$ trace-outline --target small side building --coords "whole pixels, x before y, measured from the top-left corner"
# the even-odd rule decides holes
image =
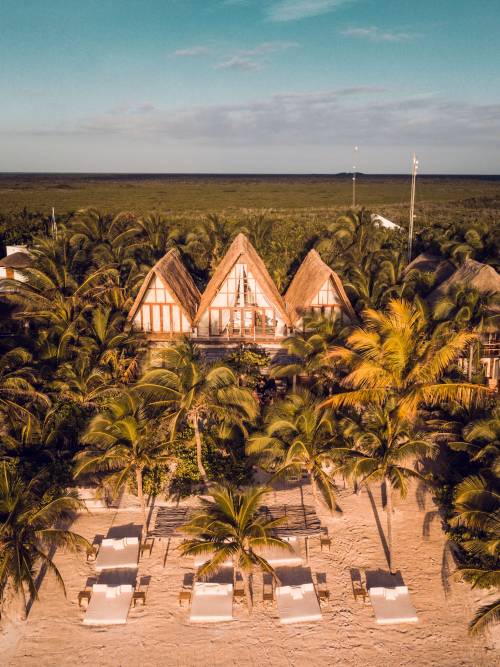
[[[434,303],[440,297],[447,295],[455,288],[459,286],[475,290],[481,294],[500,294],[500,274],[491,266],[469,258],[458,269],[435,289],[429,296],[429,302]],[[480,352],[479,359],[489,386],[493,389],[499,389],[500,369],[500,331],[494,326],[489,326],[480,333]],[[470,357],[466,356],[459,362],[465,373],[469,372],[469,364],[473,368]],[[495,310],[496,315],[500,314]]]
[[[316,315],[331,318],[340,317],[342,321],[356,321],[356,315],[338,274],[329,267],[321,258],[317,251],[312,249],[305,258],[291,282],[285,296],[285,301],[294,329],[304,330],[304,317],[308,315]]]
[[[178,249],[170,249],[153,267],[147,275],[140,289],[129,313],[128,318],[134,328],[144,332],[153,347],[164,347],[163,343],[168,343],[175,337],[190,336],[192,332],[193,322],[200,300],[200,293],[183,262]]]
[[[6,246],[6,256],[0,259],[0,280],[5,279],[16,280],[21,282],[25,282],[25,278],[22,274],[22,270],[32,266],[32,260],[30,254],[25,246]]]

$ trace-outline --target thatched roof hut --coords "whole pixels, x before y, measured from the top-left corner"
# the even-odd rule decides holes
[[[436,289],[430,294],[430,299],[433,300],[443,295],[447,294],[456,286],[462,285],[474,289],[483,294],[500,292],[500,276],[492,266],[484,264],[472,259],[466,259],[463,265],[459,268],[446,280]]]
[[[448,260],[443,260],[441,257],[425,252],[420,254],[408,264],[404,271],[404,275],[406,275],[412,270],[417,270],[426,273],[433,273],[435,276],[435,284],[438,285],[440,284],[452,275],[455,270],[454,265]]]
[[[152,268],[147,275],[129,313],[128,318],[131,322],[143,300],[145,294],[154,278],[157,277],[169,291],[177,304],[187,317],[192,325],[197,310],[201,296],[199,291],[184,264],[178,250],[175,247],[166,253]]]
[[[355,313],[339,276],[321,258],[317,251],[312,249],[307,255],[293,278],[285,295],[285,302],[290,316],[294,325],[311,307],[314,299],[324,284],[330,279],[332,283],[341,306],[348,318],[354,321],[356,317]]]
[[[224,257],[217,267],[204,292],[193,324],[196,326],[211,304],[231,270],[236,263],[246,264],[269,302],[276,310],[285,324],[289,327],[291,323],[283,300],[263,261],[245,234],[241,233],[236,236]]]
[[[12,269],[22,269],[30,267],[32,264],[32,259],[30,255],[26,252],[23,251],[14,252],[9,254],[0,260],[0,267]]]

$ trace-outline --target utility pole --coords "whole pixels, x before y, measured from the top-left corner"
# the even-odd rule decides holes
[[[54,239],[57,239],[57,225],[55,215],[55,210],[53,206],[52,208],[52,235]]]
[[[415,201],[416,179],[419,163],[416,155],[414,152],[412,160],[411,190],[410,212],[409,229],[408,252],[408,262],[411,262],[412,256],[413,234],[414,227],[415,207]]]
[[[354,208],[356,205],[356,168],[357,170],[356,164],[353,164],[352,189],[352,207]],[[358,150],[358,146],[354,146],[354,162],[358,161],[356,159]]]

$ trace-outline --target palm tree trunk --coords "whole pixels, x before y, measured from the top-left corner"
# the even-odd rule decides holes
[[[26,621],[27,619],[28,612],[26,594],[22,581],[19,588],[20,604],[20,621]]]
[[[192,424],[194,429],[195,435],[196,448],[197,460],[197,466],[201,477],[206,484],[208,484],[208,480],[205,468],[204,468],[202,460],[202,446],[201,437],[199,429],[199,424],[197,416],[192,416]]]
[[[142,474],[142,468],[136,468],[136,480],[138,496],[140,502],[143,515],[143,526],[145,531],[147,528],[147,519],[146,508],[143,491]]]
[[[317,485],[316,481],[314,477],[313,472],[310,472],[309,475],[311,484],[311,488],[314,502],[315,506],[318,507],[318,502]]]
[[[470,383],[472,379],[473,365],[473,345],[471,342],[469,350],[468,372],[468,380]]]
[[[250,585],[250,578],[247,572],[243,570],[240,570],[242,577],[243,581],[246,600],[249,614],[251,614],[253,607],[252,593]]]
[[[391,574],[395,573],[393,550],[392,527],[392,515],[393,511],[392,498],[392,488],[389,480],[386,477],[385,481],[386,497],[387,527],[387,540],[389,556],[388,561],[389,569]]]

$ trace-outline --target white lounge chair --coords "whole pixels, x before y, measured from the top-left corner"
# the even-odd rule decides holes
[[[267,561],[271,565],[274,567],[279,566],[295,566],[303,564],[303,559],[300,553],[298,539],[296,538],[287,538],[286,540],[291,546],[293,550],[287,550],[274,546],[265,547],[256,549],[256,553]]]
[[[126,623],[127,618],[133,595],[133,588],[131,585],[109,586],[102,584],[94,584],[91,597],[83,620],[83,624],[90,625],[113,625]]]
[[[193,591],[191,605],[190,620],[193,622],[216,622],[229,621],[233,620],[232,610],[233,602],[233,585],[208,582],[196,582]]]
[[[103,539],[100,546],[95,562],[95,569],[99,572],[106,569],[131,568],[136,568],[138,563],[139,551],[139,541],[138,537],[127,537],[120,539]]]
[[[398,586],[394,588],[373,587],[369,589],[369,596],[376,618],[378,624],[387,624],[414,623],[418,622],[416,611],[411,601],[407,586]]]
[[[287,624],[301,622],[308,622],[321,620],[322,616],[320,607],[313,583],[312,582],[303,584],[299,586],[282,586],[276,588],[276,594],[277,606],[281,624]]]

